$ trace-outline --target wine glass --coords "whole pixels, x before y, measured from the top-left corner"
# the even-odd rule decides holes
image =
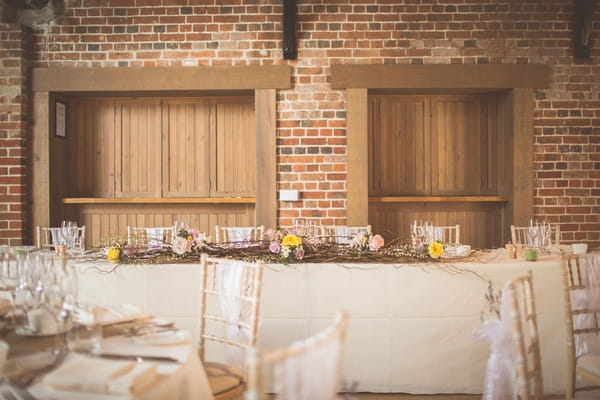
[[[12,312],[11,310],[12,325],[16,326],[16,288],[19,282],[19,278],[18,265],[15,259],[13,259],[8,251],[3,251],[0,256],[1,257],[0,276],[0,281],[2,284],[2,289],[10,294],[12,301]]]

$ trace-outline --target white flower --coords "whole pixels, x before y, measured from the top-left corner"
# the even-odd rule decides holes
[[[191,250],[192,245],[192,241],[191,241],[186,238],[180,237],[176,237],[173,242],[172,248],[174,253],[182,255]]]

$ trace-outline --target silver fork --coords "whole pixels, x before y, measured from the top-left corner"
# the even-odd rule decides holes
[[[25,388],[13,387],[13,391],[17,393],[19,396],[21,400],[36,400],[36,398],[30,393]]]
[[[4,400],[18,400],[17,398],[10,389],[5,389],[7,390],[2,390],[1,394],[3,399]]]

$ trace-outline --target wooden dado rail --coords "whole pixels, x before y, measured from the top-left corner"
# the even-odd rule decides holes
[[[378,203],[414,203],[427,202],[431,203],[448,202],[471,202],[469,203],[478,202],[509,202],[509,196],[383,196],[381,197],[369,197],[369,202]]]
[[[221,198],[89,198],[86,197],[82,198],[62,198],[62,204],[256,204],[256,198],[243,197]]]

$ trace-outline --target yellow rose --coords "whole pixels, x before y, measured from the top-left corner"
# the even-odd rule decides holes
[[[295,247],[299,247],[302,243],[302,239],[299,237],[295,235],[288,235],[283,238],[282,242],[282,246]]]
[[[444,250],[444,249],[441,243],[437,242],[434,242],[429,245],[428,252],[430,257],[436,259],[437,259],[443,254]]]
[[[119,261],[120,257],[120,249],[115,247],[112,247],[108,249],[107,256],[108,261],[112,263],[116,263]]]

